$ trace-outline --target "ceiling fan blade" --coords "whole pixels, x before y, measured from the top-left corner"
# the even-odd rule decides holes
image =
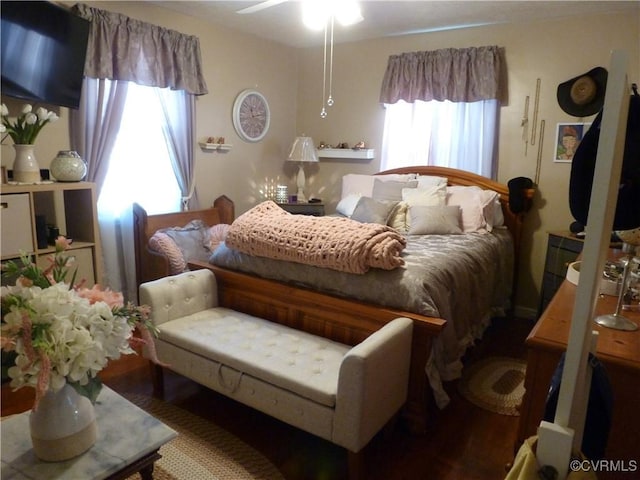
[[[250,7],[245,8],[237,11],[236,13],[241,14],[249,14],[254,13],[273,6],[283,3],[288,0],[266,0]]]

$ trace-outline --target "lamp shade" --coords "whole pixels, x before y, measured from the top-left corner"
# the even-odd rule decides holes
[[[288,161],[297,162],[319,162],[315,146],[312,137],[300,136],[294,140],[288,157]]]

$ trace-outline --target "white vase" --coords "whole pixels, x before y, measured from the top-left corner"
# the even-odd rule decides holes
[[[81,181],[85,176],[87,172],[87,167],[85,163],[77,152],[68,150],[70,151],[59,151],[56,157],[52,160],[49,168],[51,173],[56,180],[62,182],[74,182]]]
[[[12,168],[14,181],[22,183],[35,183],[41,181],[40,172],[40,168],[34,153],[35,146],[32,144],[14,144],[14,148],[16,152],[14,163]]]
[[[32,443],[34,452],[39,459],[53,462],[66,460],[77,456],[83,453],[93,446],[97,437],[96,419],[94,406],[88,398],[79,394],[74,388],[66,383],[63,388],[55,392],[51,391],[47,392],[39,402],[37,409],[32,410],[29,420]]]

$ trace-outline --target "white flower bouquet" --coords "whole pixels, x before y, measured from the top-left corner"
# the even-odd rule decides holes
[[[59,237],[48,269],[42,270],[32,263],[30,257],[22,256],[20,265],[14,262],[4,263],[2,275],[19,276],[15,286],[2,287],[1,293],[2,310],[1,339],[2,351],[14,352],[15,363],[7,370],[14,390],[26,386],[36,388],[35,406],[48,389],[56,391],[68,383],[82,394],[95,401],[102,385],[97,375],[111,359],[116,359],[125,354],[135,353],[131,345],[138,342],[147,344],[153,357],[156,361],[153,339],[154,328],[149,320],[150,309],[145,306],[125,305],[121,293],[94,287],[90,289],[73,283],[75,277],[67,284],[66,279],[74,257],[63,255],[70,243],[63,237]],[[136,328],[140,333],[140,337],[132,335]]]
[[[9,119],[9,112],[7,106],[3,103],[0,108],[1,123],[0,124],[0,133],[8,133],[16,145],[23,145],[34,144],[37,136],[46,123],[58,121],[59,117],[55,112],[49,111],[42,107],[38,108],[34,114],[33,107],[29,104],[24,104],[21,114],[17,117],[13,123]]]

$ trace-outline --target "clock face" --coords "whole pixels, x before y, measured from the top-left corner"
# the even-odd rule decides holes
[[[268,130],[270,122],[270,113],[268,104],[265,97],[255,90],[245,90],[239,94],[234,103],[233,114],[233,120],[234,126],[239,136],[243,139],[250,142],[256,142],[261,140],[266,134]]]

